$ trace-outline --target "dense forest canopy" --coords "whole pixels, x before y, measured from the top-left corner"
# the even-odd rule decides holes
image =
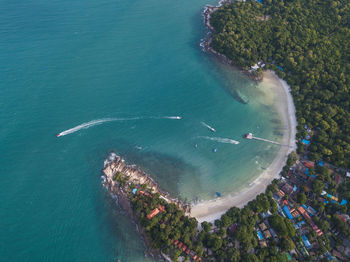
[[[309,157],[313,160],[323,159],[339,166],[350,167],[350,36],[350,0],[263,0],[262,4],[253,0],[248,0],[244,2],[236,1],[219,9],[211,15],[211,23],[215,30],[211,46],[217,51],[224,54],[236,64],[246,69],[260,61],[266,62],[266,67],[274,69],[278,74],[288,82],[292,89],[298,122],[298,139],[306,135],[304,124],[315,131],[309,151]]]

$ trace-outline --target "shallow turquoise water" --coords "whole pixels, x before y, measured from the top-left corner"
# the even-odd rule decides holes
[[[31,1],[3,0],[0,9],[0,128],[0,222],[0,261],[123,261],[143,261],[143,246],[133,225],[123,215],[100,183],[100,174],[105,156],[113,150],[125,156],[128,161],[138,164],[153,175],[166,190],[187,200],[212,198],[216,192],[229,193],[247,184],[271,162],[278,148],[264,143],[252,143],[243,139],[242,135],[249,131],[266,138],[278,138],[280,123],[276,112],[263,104],[253,83],[234,71],[222,65],[200,50],[199,41],[206,34],[201,15],[204,5],[215,1],[201,0],[189,1],[151,0],[145,1],[93,0],[79,1],[35,0]],[[96,119],[144,117],[137,120],[107,122],[58,138],[54,134]],[[204,136],[228,138],[240,141],[240,145],[226,144],[200,138]],[[250,103],[245,105],[234,99],[238,92],[248,96]],[[214,134],[200,124],[201,120],[207,122],[218,131]],[[181,120],[151,118],[182,115]]]

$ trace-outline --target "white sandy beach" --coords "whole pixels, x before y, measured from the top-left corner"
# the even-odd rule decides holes
[[[296,136],[296,127],[297,123],[295,113],[295,109],[292,97],[289,91],[290,88],[286,82],[277,77],[277,76],[272,70],[264,72],[262,84],[266,92],[271,93],[274,97],[275,105],[280,115],[284,131],[283,137],[281,143],[287,146],[281,146],[276,157],[267,169],[260,175],[246,188],[238,192],[234,192],[230,195],[222,198],[201,202],[191,207],[191,216],[195,217],[200,222],[205,221],[212,222],[217,219],[230,208],[234,206],[238,207],[242,207],[255,198],[259,194],[265,192],[267,185],[269,185],[272,180],[278,177],[280,172],[286,163],[287,157],[290,152],[296,149],[295,134]]]

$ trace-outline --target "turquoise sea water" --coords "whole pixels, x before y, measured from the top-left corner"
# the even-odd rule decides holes
[[[122,155],[131,163],[136,163],[153,175],[165,189],[175,195],[187,200],[212,198],[217,190],[226,195],[246,185],[271,162],[278,148],[272,145],[244,140],[241,135],[249,131],[266,138],[279,139],[280,123],[277,113],[263,102],[263,97],[254,83],[202,52],[198,44],[207,32],[202,23],[201,13],[206,3],[216,4],[213,0],[176,1],[170,0],[88,0],[82,1],[34,0],[30,1],[4,0],[0,5],[0,198],[0,261],[133,261],[143,261],[143,244],[139,239],[135,227],[122,213],[100,183],[100,171],[109,152],[113,150]],[[107,118],[135,118],[131,120],[110,121],[57,138],[56,134],[87,122]],[[220,143],[202,137],[218,137],[239,140],[239,145]],[[246,105],[236,101],[237,95],[244,95],[251,101]],[[218,130],[214,134],[202,125],[201,120]],[[167,119],[160,116],[182,116],[181,120]]]

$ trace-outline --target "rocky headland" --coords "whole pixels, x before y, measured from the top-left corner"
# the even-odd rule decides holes
[[[146,188],[154,194],[159,193],[160,197],[165,200],[168,204],[173,203],[181,210],[188,214],[191,212],[191,208],[190,204],[184,203],[178,199],[170,197],[169,193],[161,189],[159,185],[151,177],[136,166],[127,164],[123,158],[112,152],[106,161],[105,159],[103,173],[101,177],[102,179],[102,183],[112,195],[113,197],[117,198],[118,204],[127,214],[137,226],[139,232],[146,246],[145,256],[149,257],[167,259],[158,249],[153,249],[151,243],[147,238],[146,233],[139,222],[139,218],[132,208],[130,200],[130,191],[134,188],[140,187],[141,185],[146,186]]]

